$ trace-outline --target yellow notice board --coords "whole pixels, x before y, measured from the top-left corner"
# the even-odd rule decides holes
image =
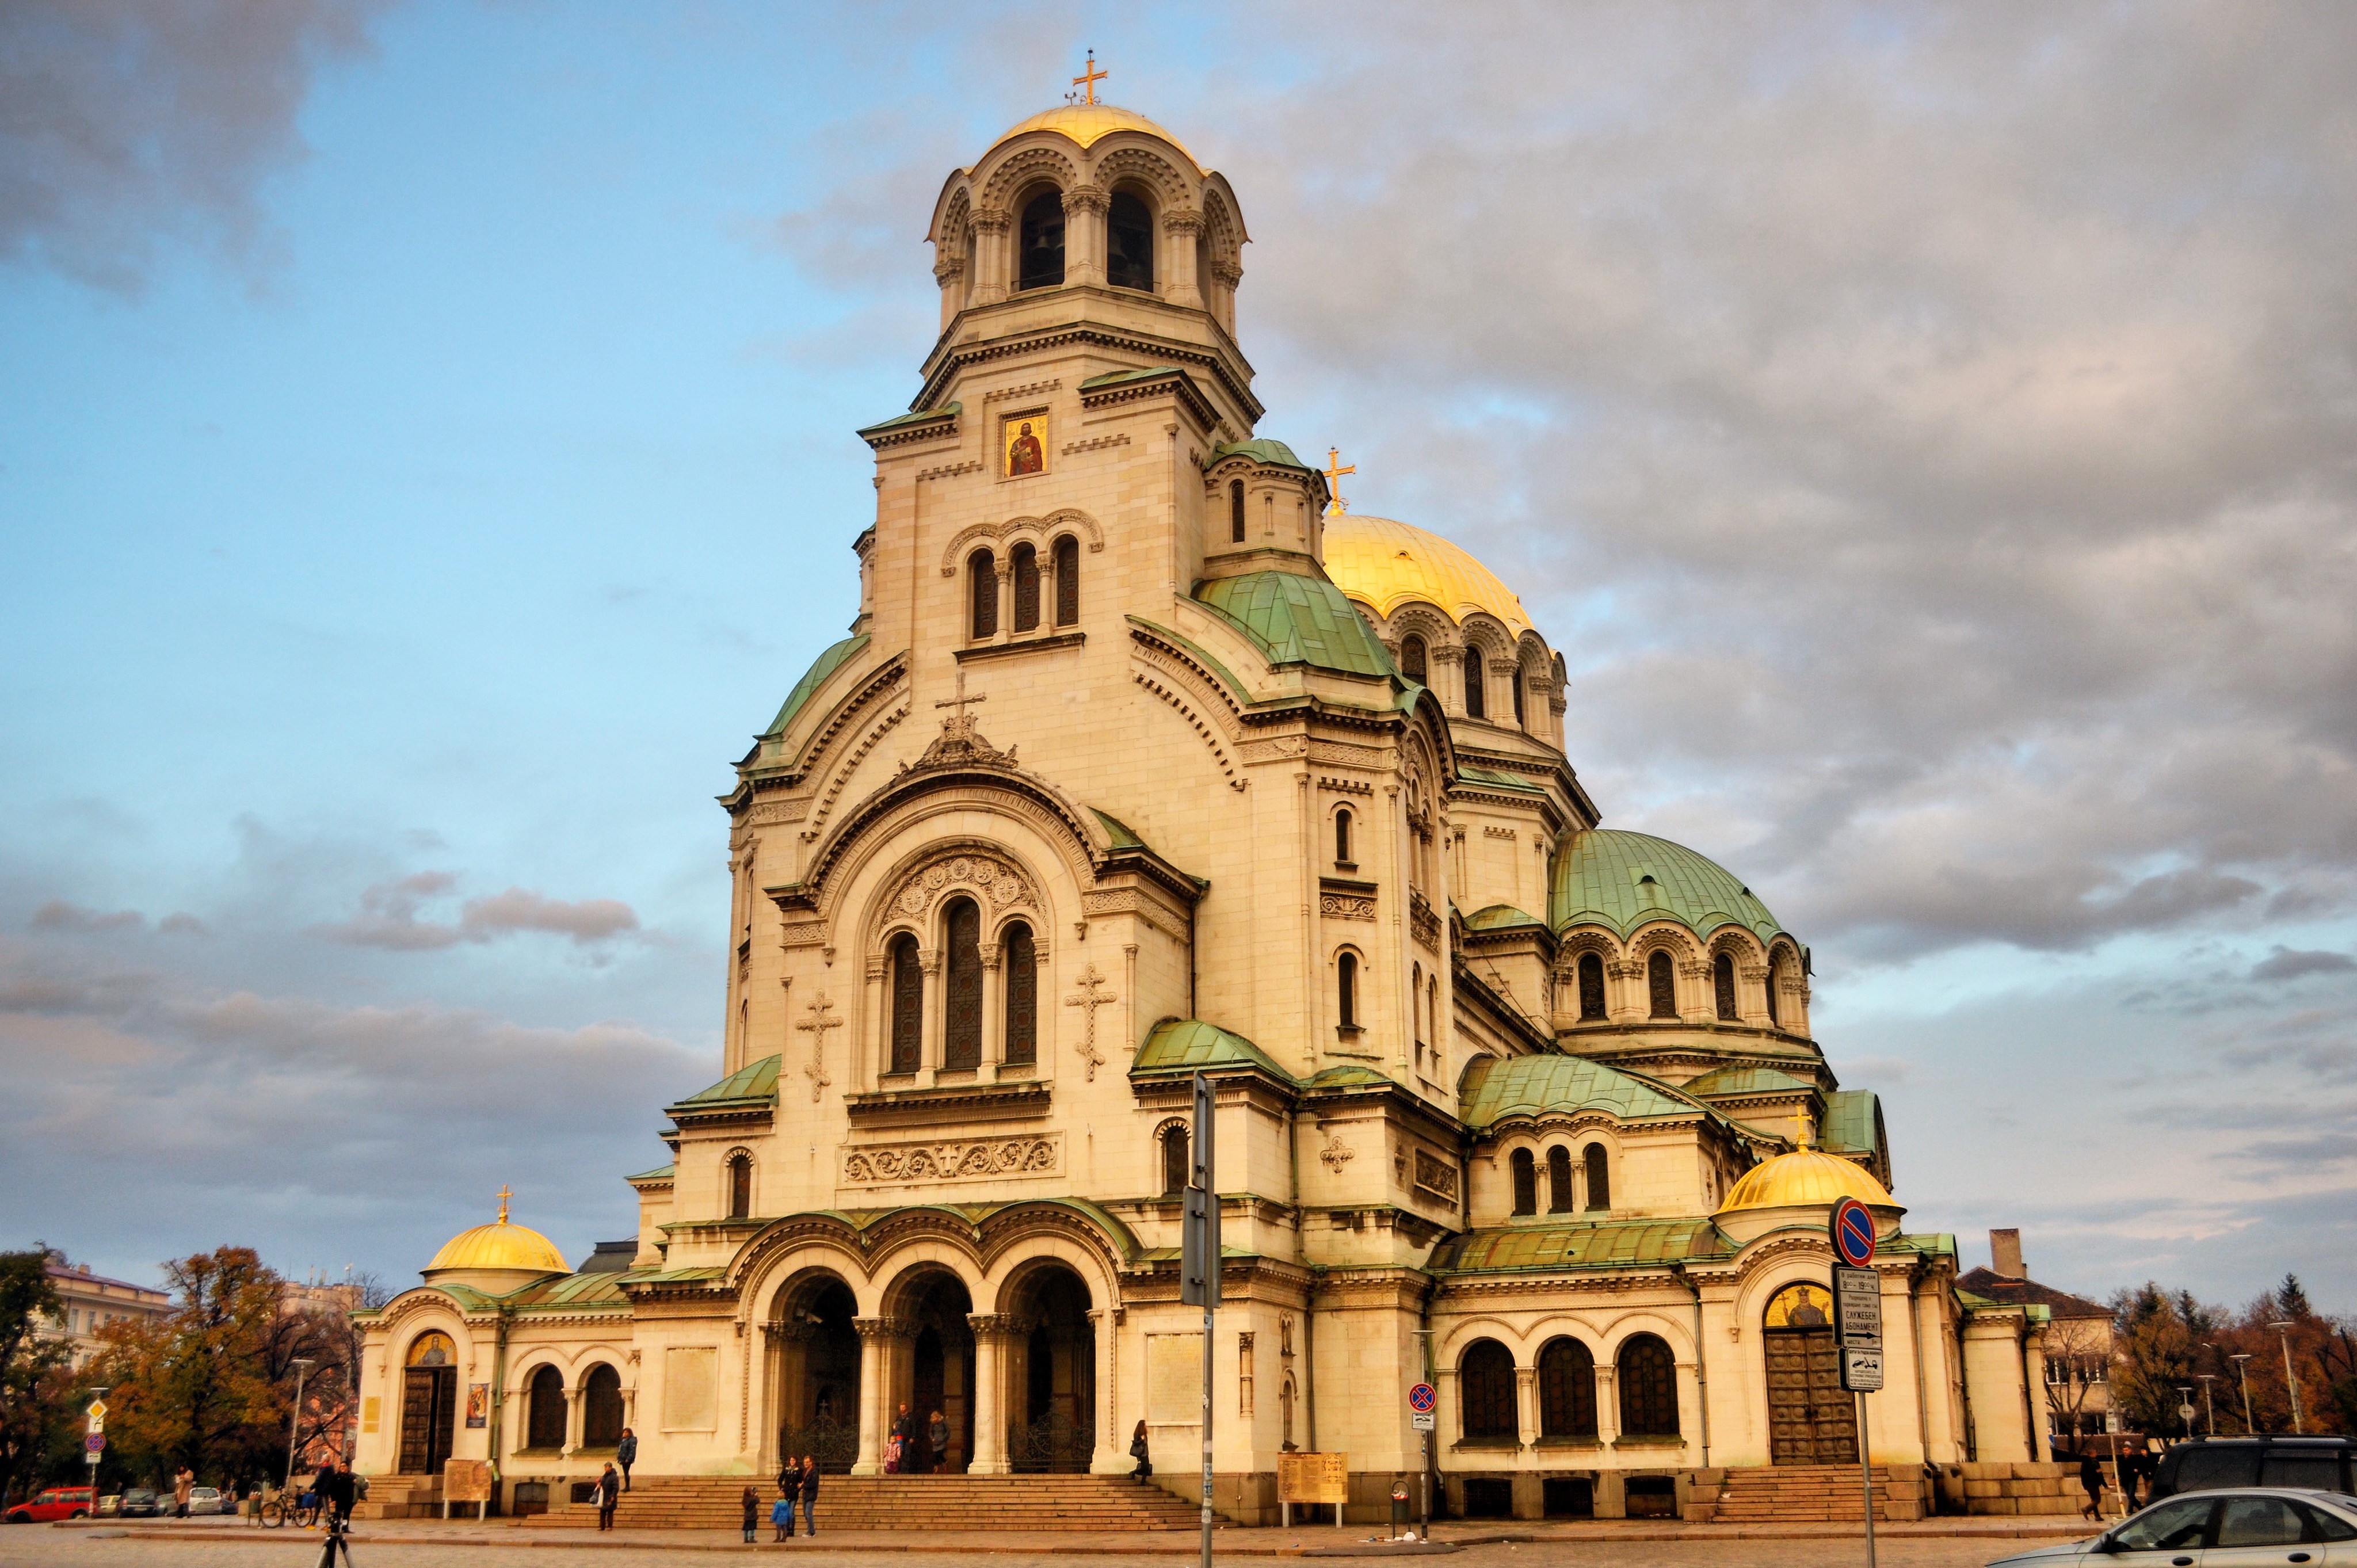
[[[495,1469],[490,1461],[454,1459],[446,1461],[442,1493],[446,1503],[485,1503],[491,1498]]]
[[[1280,1501],[1301,1503],[1341,1503],[1347,1501],[1347,1455],[1340,1453],[1297,1453],[1278,1455],[1278,1482]]]

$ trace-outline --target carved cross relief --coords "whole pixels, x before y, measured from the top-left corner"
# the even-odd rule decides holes
[[[810,1080],[813,1102],[817,1102],[831,1080],[824,1073],[823,1060],[827,1031],[844,1026],[845,1020],[833,1015],[834,1005],[823,990],[806,1009],[807,1016],[796,1024],[796,1029],[810,1033],[813,1037],[811,1059],[803,1069]]]
[[[1092,1082],[1095,1069],[1106,1059],[1097,1050],[1094,1040],[1096,1009],[1119,999],[1114,993],[1103,988],[1106,983],[1091,961],[1076,983],[1081,989],[1064,999],[1066,1005],[1084,1008],[1085,1029],[1081,1052],[1084,1058],[1086,1079]]]

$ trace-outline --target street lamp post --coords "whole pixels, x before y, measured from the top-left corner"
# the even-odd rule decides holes
[[[2287,1320],[2272,1323],[2268,1326],[2277,1331],[2282,1344],[2287,1388],[2295,1434],[2302,1434],[2303,1429],[2298,1386],[2288,1345],[2288,1330],[2294,1325]]]
[[[285,1484],[291,1490],[294,1484],[296,1449],[299,1428],[302,1392],[305,1376],[316,1363],[314,1359],[298,1358],[292,1362],[297,1373],[296,1389],[290,1416],[290,1430]]]
[[[2214,1391],[2212,1387],[2215,1374],[2199,1374],[2199,1380],[2202,1385],[2207,1419],[2208,1435],[2215,1438]]]
[[[2247,1380],[2247,1361],[2252,1359],[2252,1353],[2234,1353],[2228,1358],[2234,1365],[2241,1390],[2245,1426],[2245,1436],[2255,1433]]]

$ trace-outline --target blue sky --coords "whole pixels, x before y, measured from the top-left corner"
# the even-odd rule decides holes
[[[937,322],[924,229],[940,179],[1009,123],[1058,101],[1089,46],[1114,70],[1106,95],[1162,120],[1238,187],[1251,230],[1239,323],[1275,437],[1358,462],[1357,506],[1448,532],[1507,575],[1572,664],[1572,757],[1613,824],[1664,832],[1737,867],[1815,950],[1820,1037],[1845,1080],[1884,1091],[1910,1223],[1964,1234],[2018,1223],[2041,1278],[2097,1293],[2154,1274],[2234,1301],[2296,1267],[2335,1305],[2357,1305],[2357,929],[2356,318],[2348,20],[2313,9],[1470,7],[1446,31],[1412,7],[290,5],[16,9],[0,26],[0,86],[30,108],[0,145],[0,1176],[15,1232],[136,1278],[168,1253],[253,1240],[284,1267],[410,1272],[500,1185],[571,1252],[632,1223],[620,1174],[661,1163],[659,1104],[716,1076],[727,767],[856,606],[850,545],[872,505],[858,427],[903,407]]]

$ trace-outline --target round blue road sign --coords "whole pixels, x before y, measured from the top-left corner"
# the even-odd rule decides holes
[[[1870,1211],[1855,1197],[1844,1197],[1834,1208],[1830,1220],[1831,1239],[1837,1255],[1852,1267],[1865,1267],[1871,1262],[1876,1243],[1875,1222]]]
[[[1434,1390],[1430,1384],[1419,1382],[1409,1391],[1408,1399],[1412,1410],[1420,1413],[1431,1412],[1436,1407],[1437,1397]]]

